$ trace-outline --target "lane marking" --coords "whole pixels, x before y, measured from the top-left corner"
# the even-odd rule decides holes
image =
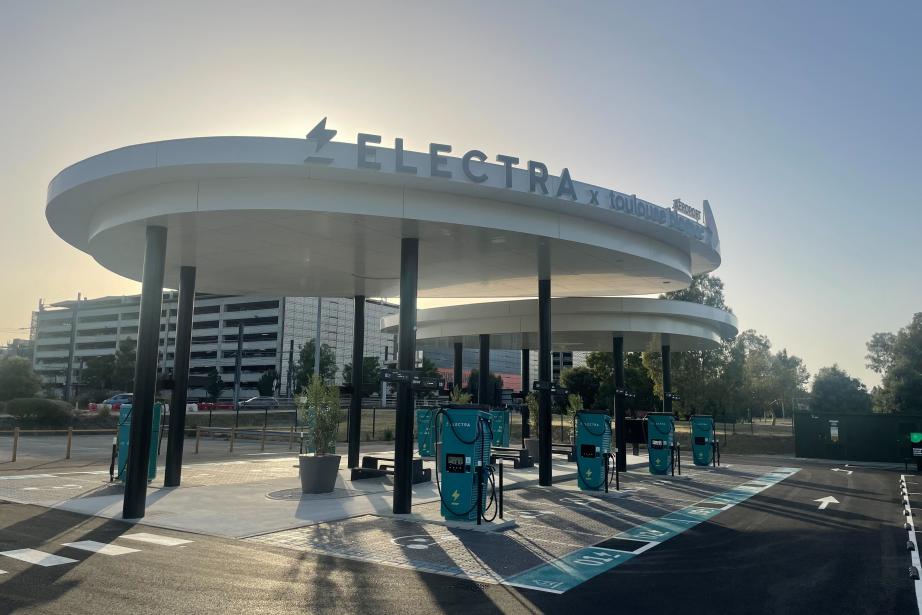
[[[645,541],[649,543],[635,552],[626,552],[598,547],[588,547],[577,550],[552,561],[543,563],[501,581],[501,584],[557,594],[561,594],[606,571],[611,569],[681,533],[713,517],[730,507],[747,500],[796,473],[798,468],[780,468],[769,473],[699,502],[726,504],[720,508],[703,507],[695,504],[690,505],[617,534],[612,538]]]
[[[103,543],[91,540],[68,543],[62,543],[62,545],[76,549],[112,556],[126,554],[141,551],[138,549],[130,548],[116,545]]]
[[[837,499],[832,496],[826,496],[812,501],[819,502],[821,503],[818,507],[818,510],[826,510],[829,504],[838,504],[840,503]]]
[[[919,546],[918,541],[916,540],[914,520],[913,516],[908,516],[904,518],[909,526],[908,533],[908,540],[914,544],[915,548],[910,552],[912,565],[922,572],[922,561],[920,561]],[[918,612],[922,614],[922,580],[913,580]],[[910,502],[908,496],[904,496],[904,510],[910,511]],[[901,474],[901,480],[905,483],[906,476]]]
[[[141,532],[141,533],[124,534],[118,538],[122,538],[164,546],[176,546],[191,543],[194,541],[155,534]]]
[[[78,560],[46,553],[38,550],[28,549],[22,549],[0,552],[0,555],[37,565],[47,567],[77,562]]]

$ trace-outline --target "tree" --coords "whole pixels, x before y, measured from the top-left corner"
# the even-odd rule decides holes
[[[112,389],[123,391],[133,391],[136,359],[136,350],[137,344],[135,340],[131,338],[126,338],[120,342],[115,354],[115,358],[113,367],[112,384]]]
[[[206,384],[205,389],[211,399],[212,403],[216,403],[220,397],[225,385],[220,373],[216,367],[212,367],[206,375]]]
[[[362,389],[361,393],[363,396],[368,395],[376,391],[380,385],[380,361],[378,357],[363,357],[362,362]],[[345,384],[352,385],[352,362],[345,364],[343,371],[343,379]]]
[[[899,413],[903,414],[917,412],[922,408],[922,312],[915,313],[910,323],[895,334],[885,333],[876,333],[867,345],[868,349],[868,367],[884,375],[881,384],[873,399],[876,411]]]
[[[653,391],[655,385],[644,367],[640,353],[625,353],[624,361],[625,388],[631,396],[625,399],[625,406],[630,411],[653,411],[656,404]],[[586,366],[592,373],[599,385],[594,401],[590,406],[596,409],[613,409],[614,400],[613,363],[612,353],[604,352],[592,352],[587,355]]]
[[[811,407],[814,412],[857,412],[862,413],[871,411],[871,400],[866,387],[860,380],[851,377],[837,365],[821,368],[814,379],[811,395]]]
[[[299,357],[296,367],[295,376],[296,390],[306,387],[314,373],[315,340],[311,339],[300,348]],[[337,369],[335,353],[331,347],[326,344],[321,344],[320,351],[320,376],[323,381],[330,382],[334,379]]]
[[[33,370],[31,364],[27,359],[20,357],[7,357],[0,360],[0,401],[6,401],[12,399],[32,397],[38,393],[41,387],[41,380]]]
[[[263,373],[257,383],[257,389],[260,396],[272,396],[274,392],[274,386],[276,378],[276,374],[274,370],[270,370],[264,373]]]
[[[569,390],[570,394],[579,395],[585,408],[589,408],[593,406],[600,387],[600,382],[593,372],[587,367],[579,367],[566,369],[562,372],[560,380],[563,387]]]
[[[724,284],[718,276],[706,273],[693,276],[690,286],[685,289],[670,292],[660,296],[661,299],[669,299],[696,303],[730,311],[724,301]]]
[[[81,385],[86,388],[98,391],[111,391],[115,389],[114,385],[116,356],[113,354],[87,358],[85,362],[80,374],[81,378]]]
[[[439,377],[440,373],[434,362],[431,359],[424,357],[421,362],[420,366],[417,371],[421,377]],[[500,384],[503,382],[499,379]]]
[[[468,391],[474,399],[480,402],[479,391],[479,370],[475,368],[470,371],[468,383]],[[503,383],[502,378],[491,372],[488,377],[488,381],[492,386],[494,391],[501,389]],[[494,399],[494,403],[500,400]]]
[[[873,371],[879,374],[885,374],[892,366],[894,359],[894,352],[897,340],[897,336],[894,333],[884,332],[873,334],[870,341],[866,345],[868,352],[866,356],[866,366]]]

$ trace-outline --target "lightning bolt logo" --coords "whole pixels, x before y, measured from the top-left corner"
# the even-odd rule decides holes
[[[456,489],[452,494],[452,498],[453,502],[451,503],[455,504],[458,503],[458,500],[460,496],[460,492]]]
[[[333,162],[332,158],[316,155],[337,134],[336,130],[326,128],[326,123],[327,119],[325,116],[306,136],[307,141],[314,144],[314,155],[310,155],[305,159],[304,163],[312,163],[329,164]]]
[[[588,469],[585,472],[585,477],[587,480],[592,478],[592,471],[590,468],[586,468]]]

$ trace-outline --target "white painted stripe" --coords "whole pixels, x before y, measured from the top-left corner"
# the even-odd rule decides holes
[[[34,475],[22,475],[4,476],[0,476],[0,480],[20,480],[40,478],[54,478],[57,476],[53,474],[38,474]]]
[[[908,531],[908,537],[915,545],[915,549],[910,552],[912,564],[922,573],[922,563],[920,563],[919,546],[915,537],[914,517],[910,516],[905,517],[910,527]],[[917,602],[918,613],[922,614],[922,580],[914,580],[914,586]],[[907,496],[904,500],[908,503],[904,505],[904,509],[911,512],[910,505],[910,501]],[[901,479],[905,480],[905,475],[901,475]]]
[[[0,574],[6,574],[8,573],[4,570],[0,570]]]
[[[148,533],[134,533],[132,534],[124,534],[121,538],[165,546],[177,546],[193,542],[194,541]]]
[[[643,553],[662,543],[657,541],[651,541],[639,549],[633,551],[634,555],[638,555]]]
[[[70,543],[61,543],[65,546],[77,549],[105,555],[121,555],[138,551],[140,550],[126,547],[89,540]]]
[[[1,555],[44,567],[47,567],[77,562],[77,560],[65,557],[54,555],[33,549],[21,549],[15,550],[0,552]]]

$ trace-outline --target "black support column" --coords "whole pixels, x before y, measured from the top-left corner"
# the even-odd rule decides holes
[[[613,373],[615,393],[614,398],[614,406],[616,441],[616,465],[617,471],[622,472],[626,471],[626,451],[625,416],[626,412],[624,391],[624,341],[622,336],[613,336]]]
[[[123,519],[143,518],[145,514],[148,466],[152,436],[152,415],[156,391],[159,332],[167,237],[167,228],[158,226],[149,226],[146,230],[146,249],[143,267],[139,326],[134,381],[130,436],[123,505]]]
[[[398,366],[402,372],[415,369],[416,342],[419,239],[415,238],[403,238],[401,244],[400,298],[399,315],[399,343]],[[397,388],[397,404],[396,417],[393,514],[410,514],[412,505],[412,497],[411,468],[413,451],[414,393],[409,382],[399,382]]]
[[[539,279],[538,303],[539,321],[539,380],[543,385],[539,393],[538,435],[539,439],[539,485],[549,487],[552,483],[552,472],[551,461],[552,457],[551,436],[551,393],[549,389],[551,378],[551,317],[550,294],[551,286],[550,279]]]
[[[523,432],[523,438],[531,438],[530,432],[529,417],[530,412],[527,405],[526,398],[529,392],[529,385],[530,369],[529,360],[530,358],[529,349],[523,348],[521,351],[521,371],[522,385],[521,390],[522,394],[523,412],[522,414],[523,420],[522,428]]]
[[[454,342],[454,361],[453,370],[454,386],[458,387],[459,390],[464,388],[463,377],[463,343],[459,342]]]
[[[490,334],[480,334],[479,339],[479,371],[478,394],[477,404],[485,405],[492,405],[493,392],[492,387],[493,383],[489,377],[490,373]]]
[[[352,386],[353,390],[350,405],[348,427],[348,468],[358,467],[361,432],[362,399],[365,320],[365,296],[357,295],[354,298],[354,311],[352,361]]]
[[[663,406],[663,412],[671,414],[672,410],[671,385],[671,361],[670,346],[667,344],[663,344],[662,349],[663,392],[664,393]]]
[[[181,470],[185,431],[187,393],[188,389],[190,352],[196,273],[196,267],[183,266],[180,270],[179,297],[173,373],[174,385],[171,398],[169,427],[165,466],[164,487],[179,487],[181,480]]]

